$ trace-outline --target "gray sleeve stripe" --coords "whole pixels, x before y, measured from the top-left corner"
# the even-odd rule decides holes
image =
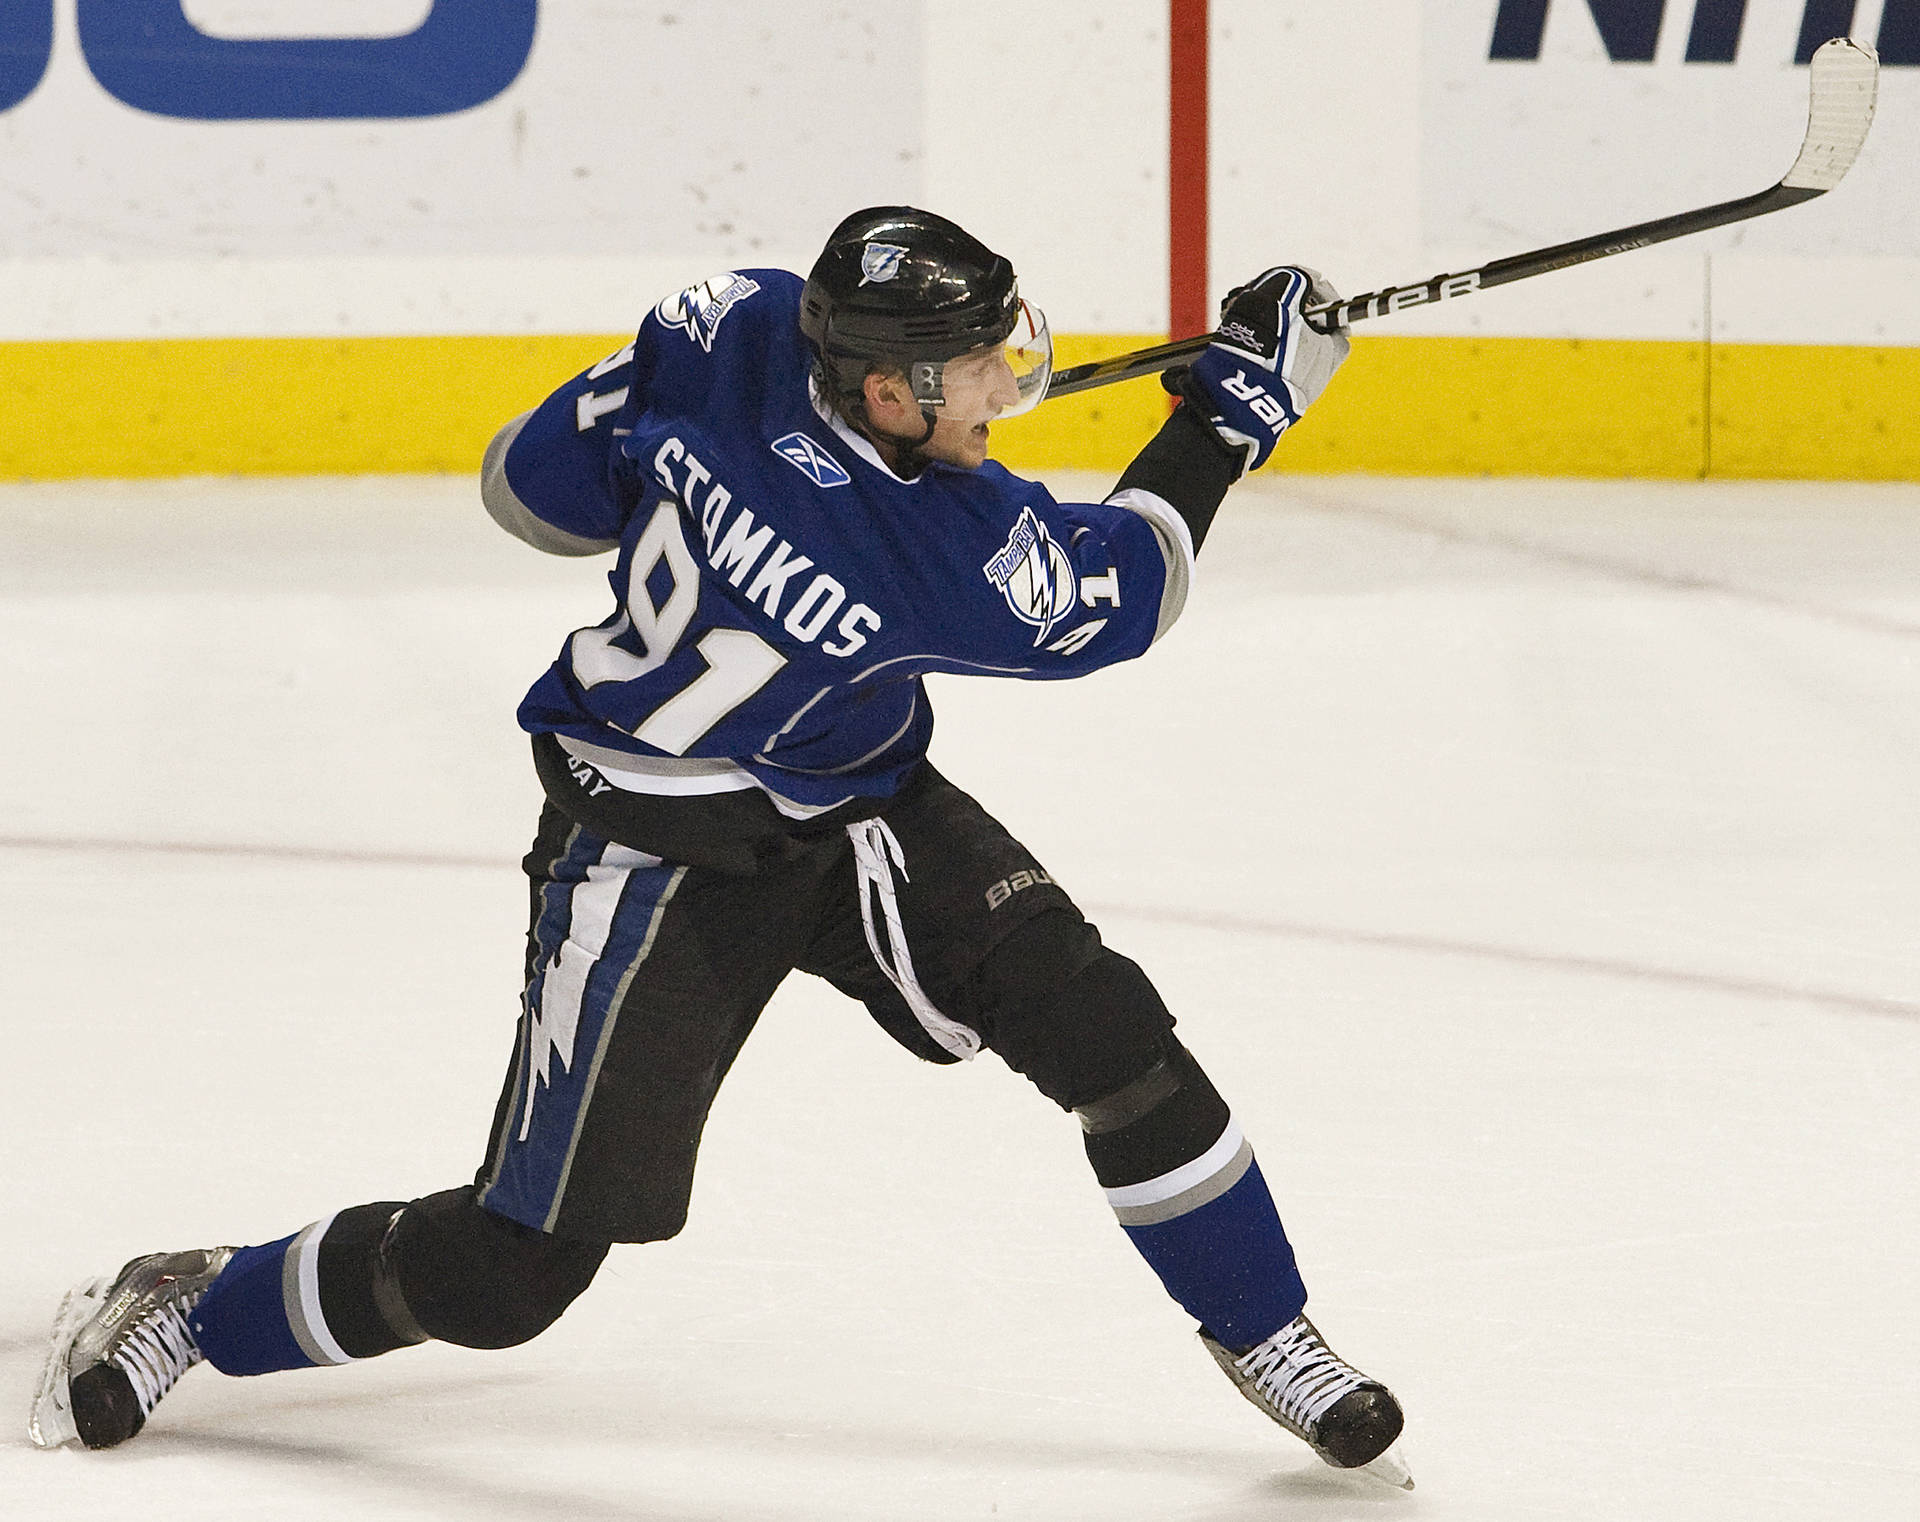
[[[510,421],[495,435],[485,451],[481,472],[481,498],[488,515],[504,530],[545,553],[568,556],[589,556],[617,548],[619,541],[588,539],[568,533],[542,520],[515,494],[504,473],[507,451],[531,415],[529,411]]]
[[[1191,533],[1184,519],[1168,502],[1155,494],[1136,487],[1116,492],[1106,501],[1131,511],[1144,518],[1153,529],[1165,562],[1165,586],[1154,637],[1155,641],[1164,636],[1183,611],[1190,588],[1195,559]]]

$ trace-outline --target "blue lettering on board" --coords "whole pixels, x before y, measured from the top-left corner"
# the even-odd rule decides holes
[[[221,39],[202,32],[185,16],[184,0],[77,0],[81,49],[98,83],[125,104],[154,114],[191,120],[401,118],[443,115],[470,109],[500,95],[518,76],[531,54],[539,0],[437,0],[416,30],[394,38]],[[20,1],[0,0],[2,16]]]

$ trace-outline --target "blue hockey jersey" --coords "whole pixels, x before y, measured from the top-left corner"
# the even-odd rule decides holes
[[[1194,554],[1186,523],[1161,497],[1135,489],[1098,503],[1064,503],[992,462],[972,471],[935,463],[904,480],[817,396],[797,318],[802,280],[785,270],[753,269],[719,275],[662,300],[627,347],[584,372],[499,433],[483,466],[483,500],[498,522],[539,548],[569,555],[619,550],[610,579],[617,606],[601,624],[574,632],[518,710],[521,727],[556,739],[622,789],[673,797],[757,788],[789,819],[804,820],[857,800],[886,800],[926,752],[934,722],[922,679],[931,672],[1065,679],[1140,654],[1179,616]]]

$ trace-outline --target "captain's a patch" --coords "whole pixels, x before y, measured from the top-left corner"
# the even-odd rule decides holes
[[[1070,559],[1029,506],[1024,508],[1005,545],[983,565],[983,574],[1000,589],[1014,615],[1037,630],[1033,644],[1040,645],[1059,622],[1073,612],[1077,604],[1076,580]]]

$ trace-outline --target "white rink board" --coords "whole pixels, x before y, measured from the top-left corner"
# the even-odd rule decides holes
[[[805,265],[839,215],[857,206],[907,198],[943,209],[1013,256],[1059,332],[1161,332],[1167,312],[1165,0],[773,5],[544,4],[527,67],[500,96],[452,117],[351,121],[186,121],[139,112],[113,99],[87,70],[70,0],[57,0],[53,60],[38,89],[0,116],[0,339],[623,331],[660,292],[737,264]],[[1609,64],[1583,0],[1553,0],[1538,64],[1487,63],[1493,1],[1213,0],[1212,277],[1217,291],[1280,259],[1315,263],[1348,290],[1397,283],[1763,188],[1785,170],[1804,124],[1804,70],[1787,67],[1799,0],[1753,0],[1736,65],[1684,63],[1687,4],[1674,0],[1653,64]],[[1885,70],[1880,120],[1850,180],[1821,201],[1754,224],[1394,319],[1390,331],[1673,339],[1712,335],[1728,342],[1920,344],[1920,252],[1910,166],[1920,161],[1920,68]],[[281,36],[312,9],[287,0],[196,0],[185,14],[226,37]],[[353,0],[312,30],[372,38],[405,28],[421,0]],[[1866,0],[1855,29],[1870,34],[1880,7]]]
[[[1685,62],[1690,5],[1669,3],[1653,62],[1611,62],[1589,11],[1577,0],[1550,3],[1538,60],[1488,60],[1493,5],[1428,7],[1423,17],[1421,85],[1422,219],[1426,238],[1436,246],[1489,247],[1509,237],[1535,247],[1759,191],[1776,182],[1793,162],[1808,125],[1808,68],[1792,62],[1805,0],[1750,0],[1734,63]],[[1890,66],[1881,70],[1880,107],[1857,166],[1840,186],[1799,215],[1777,214],[1699,236],[1707,250],[1808,258],[1910,255],[1920,252],[1920,197],[1898,192],[1920,153],[1920,69]],[[1480,12],[1480,26],[1461,24],[1460,9]],[[1870,42],[1873,32],[1861,17],[1854,32]]]
[[[1806,68],[1791,66],[1801,0],[1751,0],[1736,64],[1685,63],[1690,4],[1670,0],[1654,63],[1609,63],[1584,0],[1551,0],[1539,62],[1488,61],[1497,0],[1386,0],[1360,7],[1325,1],[1215,0],[1213,188],[1215,283],[1283,256],[1316,260],[1348,293],[1398,284],[1761,191],[1791,165],[1807,125]],[[1385,333],[1686,340],[1711,330],[1715,341],[1887,345],[1920,344],[1920,202],[1911,191],[1912,165],[1920,162],[1920,68],[1882,69],[1879,114],[1859,161],[1842,185],[1809,206],[1394,317],[1368,329]],[[1235,136],[1223,114],[1233,102],[1244,117],[1258,101],[1262,128]],[[1860,5],[1853,35],[1872,39],[1880,6]]]
[[[406,258],[664,256],[709,268],[792,259],[816,249],[826,227],[853,205],[891,199],[919,188],[923,147],[919,7],[851,7],[807,0],[773,6],[570,5],[547,0],[525,67],[501,95],[452,116],[346,120],[191,120],[144,114],[114,99],[89,72],[66,0],[52,64],[37,91],[0,118],[5,183],[30,209],[11,218],[4,251],[15,258],[322,260],[375,256]],[[879,132],[850,131],[819,93],[826,82],[844,98],[884,102]]]

